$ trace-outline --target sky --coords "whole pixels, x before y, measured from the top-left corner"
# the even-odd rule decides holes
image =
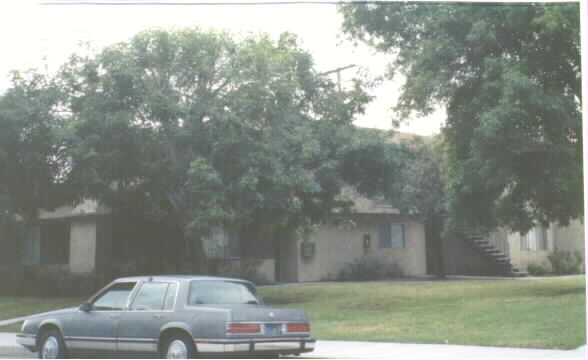
[[[7,89],[10,70],[25,70],[31,68],[54,71],[74,52],[78,50],[81,42],[89,42],[92,48],[97,49],[116,42],[127,40],[139,31],[155,28],[173,29],[197,26],[205,30],[210,29],[228,30],[238,36],[250,33],[266,32],[276,39],[283,32],[288,31],[298,35],[301,46],[313,55],[317,70],[322,72],[353,64],[363,68],[372,76],[382,76],[390,59],[386,54],[380,54],[363,44],[354,45],[341,31],[342,16],[338,13],[335,4],[303,4],[250,6],[228,5],[191,6],[185,5],[174,6],[140,5],[135,6],[59,5],[43,5],[39,0],[19,0],[15,1],[0,1],[0,42],[2,49],[0,60],[0,90]],[[368,105],[366,114],[358,116],[355,125],[391,130],[393,113],[390,109],[399,96],[400,81],[385,80],[371,92],[375,99]],[[397,130],[424,135],[430,135],[438,133],[445,116],[441,110],[428,117],[408,120]],[[342,72],[343,81],[354,76],[357,68]],[[185,0],[174,0],[179,4]]]

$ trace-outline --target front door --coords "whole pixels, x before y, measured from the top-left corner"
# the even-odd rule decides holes
[[[92,352],[111,352],[116,351],[116,342],[117,332],[121,315],[127,309],[130,296],[136,284],[135,282],[119,282],[112,285],[96,296],[92,302],[90,311],[85,312],[80,310],[74,314],[70,320],[64,324],[64,336],[69,348],[73,350],[80,350]]]

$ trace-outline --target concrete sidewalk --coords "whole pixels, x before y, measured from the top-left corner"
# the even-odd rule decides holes
[[[546,359],[582,360],[586,359],[586,345],[575,350],[554,350],[511,348],[453,345],[405,344],[377,342],[325,341],[318,341],[314,352],[306,355],[310,357],[368,359],[373,358],[387,358],[427,360],[432,359],[486,359],[491,360],[499,359],[503,360],[510,359],[516,360],[523,359],[533,360]]]
[[[16,342],[16,333],[0,333],[0,356],[11,356],[18,357],[23,354],[30,353]]]
[[[314,352],[305,354],[300,358],[332,358],[355,359],[386,359],[390,358],[418,360],[443,359],[485,359],[517,360],[521,359],[536,360],[553,360],[557,359],[570,360],[586,360],[586,346],[573,350],[550,350],[492,347],[449,345],[405,344],[378,342],[330,341],[318,341]],[[0,333],[0,356],[31,357],[32,354],[16,343],[16,333]]]

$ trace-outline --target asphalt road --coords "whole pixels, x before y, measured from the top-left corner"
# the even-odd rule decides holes
[[[492,360],[496,359],[507,360],[511,359],[540,360],[553,360],[557,359],[568,360],[586,360],[586,346],[573,350],[551,350],[472,346],[450,345],[404,344],[380,342],[318,341],[314,352],[298,357],[291,357],[298,359],[302,358],[377,359],[408,359],[412,360],[451,359],[473,359]],[[15,341],[15,334],[9,333],[0,333],[0,358],[35,358],[36,355],[18,346]]]

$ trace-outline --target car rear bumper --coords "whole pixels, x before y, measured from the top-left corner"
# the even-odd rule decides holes
[[[297,354],[309,352],[314,350],[316,340],[309,338],[282,338],[278,339],[194,339],[198,352],[204,354],[214,354],[227,353],[240,354],[263,353],[290,354]]]
[[[16,339],[17,343],[31,351],[36,351],[36,336],[33,334],[27,334],[19,333],[16,335]]]

